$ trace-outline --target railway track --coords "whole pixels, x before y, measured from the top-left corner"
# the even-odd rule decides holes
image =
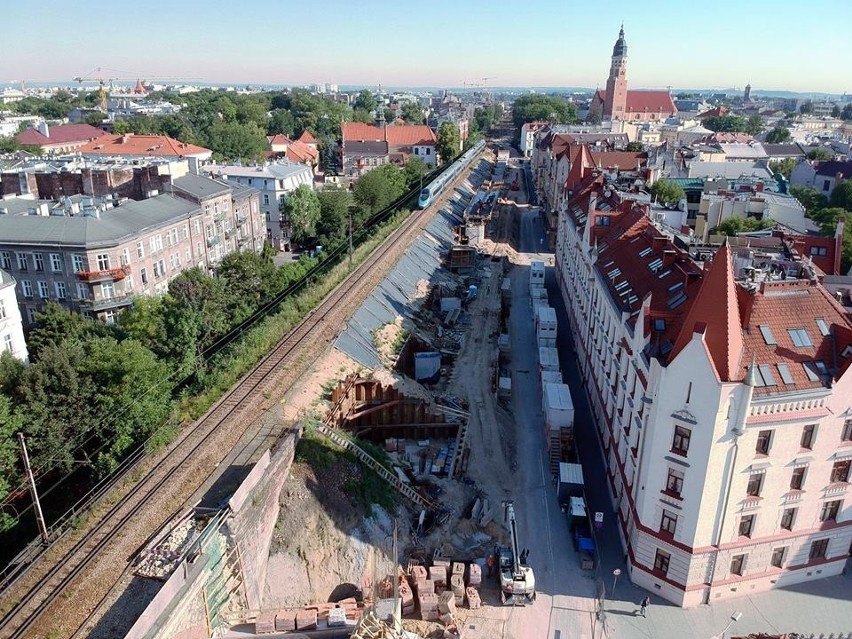
[[[0,620],[0,639],[25,637],[63,593],[72,592],[86,570],[100,556],[108,554],[110,549],[125,563],[119,572],[123,572],[127,562],[126,548],[139,548],[138,540],[124,538],[124,529],[136,518],[145,517],[146,510],[156,496],[180,483],[188,468],[206,462],[212,472],[228,452],[215,445],[223,439],[244,434],[265,410],[262,394],[273,383],[277,373],[296,361],[304,346],[335,330],[335,325],[343,322],[348,302],[366,297],[380,278],[371,276],[399,253],[399,248],[420,231],[419,227],[426,211],[413,211],[403,222],[366,260],[359,265],[310,313],[192,427],[184,431],[170,448],[120,500],[108,509],[90,529],[52,566],[7,609]],[[160,522],[152,521],[149,529],[164,524],[183,504],[171,501],[171,514]],[[16,584],[24,582],[25,573],[16,578]],[[114,584],[101,584],[107,592]],[[1,594],[6,598],[11,587]],[[460,181],[468,172],[462,171]],[[30,568],[40,565],[37,560]],[[72,635],[76,627],[68,629]]]

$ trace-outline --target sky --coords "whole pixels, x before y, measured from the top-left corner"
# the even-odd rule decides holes
[[[605,87],[612,48],[623,21],[628,47],[628,81],[630,88],[744,88],[835,93],[852,92],[852,0],[716,0],[694,4],[683,0],[622,1],[556,0],[242,0],[148,0],[133,2],[122,0],[41,0],[37,2],[4,2],[0,41],[0,86],[27,82],[68,82],[75,76],[93,77],[100,66],[105,76],[127,80],[181,78],[189,82],[290,85],[314,84],[458,87],[466,82],[505,87]]]

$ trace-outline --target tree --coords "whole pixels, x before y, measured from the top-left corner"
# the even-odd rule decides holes
[[[441,159],[442,163],[450,162],[459,152],[461,148],[459,127],[451,122],[443,122],[439,127],[436,135],[437,139],[436,150]]]
[[[626,144],[625,150],[629,152],[644,152],[645,149],[643,144],[638,141],[633,141]]]
[[[786,158],[779,161],[771,162],[769,167],[774,173],[782,175],[787,179],[789,179],[792,171],[798,164],[798,160],[795,158]]]
[[[294,134],[295,122],[293,115],[290,111],[283,109],[275,109],[272,114],[267,123],[267,132],[269,135],[284,134],[291,138]]]
[[[716,116],[706,118],[703,123],[703,126],[715,132],[745,132],[747,127],[747,123],[744,117],[728,115]]]
[[[774,226],[775,222],[769,219],[763,220],[751,217],[744,218],[736,217],[730,217],[724,221],[711,232],[714,234],[718,234],[734,236],[743,232],[751,232],[768,228]]]
[[[352,119],[355,122],[359,122],[369,124],[374,124],[374,119],[371,112],[367,111],[363,109],[354,109]]]
[[[792,137],[789,129],[781,126],[776,126],[766,135],[766,142],[774,144],[780,144],[789,142]]]
[[[841,114],[841,110],[839,106],[835,104],[832,108],[831,113],[831,117],[835,118],[839,118]]]
[[[408,124],[423,124],[425,121],[425,117],[423,109],[417,102],[407,101],[401,105],[401,118]]]
[[[843,120],[847,121],[852,120],[852,102],[850,102],[845,105],[841,111],[840,116]]]
[[[358,223],[359,223],[374,213],[382,209],[400,197],[405,191],[405,179],[401,170],[392,164],[385,164],[364,174],[355,182],[354,191],[355,200],[359,207]]]
[[[292,230],[292,238],[297,244],[301,244],[310,238],[315,237],[316,231],[316,225],[320,217],[320,204],[316,192],[308,186],[303,184],[287,196],[284,203],[281,207],[282,214],[289,219]]]
[[[216,269],[216,279],[220,280],[222,292],[226,291],[228,323],[231,326],[241,323],[277,292],[278,282],[276,267],[269,256],[250,251],[233,252],[224,257]]]
[[[756,114],[751,116],[746,120],[744,128],[745,132],[751,135],[755,135],[759,133],[763,130],[763,119],[758,115]]]
[[[806,100],[799,108],[799,112],[802,114],[812,114],[814,109],[813,106],[813,102],[810,100]]]
[[[99,127],[103,122],[105,118],[105,114],[99,112],[87,114],[85,121],[86,123],[92,126]]]
[[[406,189],[410,189],[419,184],[422,177],[428,174],[430,169],[424,160],[418,156],[410,156],[403,170],[405,178]]]
[[[11,488],[17,485],[20,475],[18,468],[19,450],[17,440],[17,433],[23,431],[24,422],[23,415],[15,409],[10,398],[0,393],[0,499],[5,500]],[[0,531],[7,529],[12,522],[6,521],[4,515],[0,513]]]
[[[389,124],[394,122],[397,118],[396,111],[387,107],[384,111],[384,117],[385,121]]]
[[[130,124],[127,120],[121,119],[116,119],[113,124],[112,133],[116,135],[123,135],[131,132],[131,128]]]
[[[836,233],[836,229],[839,218],[844,217],[846,220],[842,241],[841,258],[841,272],[847,272],[852,266],[852,224],[849,223],[849,210],[837,207],[822,209],[814,213],[811,218],[820,225],[820,230],[823,235],[829,237],[834,237]]]
[[[809,217],[813,217],[814,213],[826,207],[828,203],[827,198],[815,189],[810,187],[793,186],[790,190],[792,196],[796,198],[804,207]]]
[[[352,204],[352,196],[348,191],[341,189],[324,189],[317,192],[320,208],[320,217],[316,226],[316,232],[319,242],[324,246],[330,246],[339,241],[347,235],[349,208]]]
[[[684,196],[684,190],[678,185],[672,181],[663,179],[656,182],[650,187],[650,192],[656,201],[667,207],[673,206],[679,203]]]
[[[561,97],[532,94],[523,96],[515,100],[512,108],[513,122],[516,128],[520,129],[525,122],[542,121],[570,124],[577,122],[577,108],[575,104],[568,102]]]
[[[375,111],[377,107],[377,102],[375,98],[368,89],[363,89],[358,94],[353,104],[353,109],[371,112]]]
[[[254,160],[260,160],[266,147],[266,139],[263,131],[255,123],[241,124],[232,121],[228,122],[215,122],[210,128],[207,135],[207,143],[217,159],[227,161],[239,159]]]
[[[822,147],[817,147],[808,152],[807,157],[812,160],[817,161],[828,161],[833,160],[834,156],[831,152],[826,149]]]
[[[832,207],[837,207],[845,209],[848,212],[852,212],[852,181],[848,180],[844,180],[840,184],[836,184],[830,196],[830,203]]]
[[[80,314],[66,309],[54,301],[48,301],[42,310],[35,314],[36,325],[29,334],[27,340],[29,354],[32,360],[38,360],[42,352],[51,347],[61,347],[70,342],[78,342],[85,341],[89,336],[106,334],[109,330],[106,325],[92,321]]]

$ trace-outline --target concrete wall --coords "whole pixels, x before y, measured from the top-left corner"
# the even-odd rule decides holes
[[[280,508],[279,501],[281,489],[288,475],[294,456],[295,447],[302,429],[288,431],[283,435],[273,452],[266,452],[228,502],[233,514],[226,523],[226,527],[238,548],[247,602],[250,609],[261,609],[270,545]]]

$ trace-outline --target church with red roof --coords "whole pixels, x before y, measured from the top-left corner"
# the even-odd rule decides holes
[[[662,121],[677,114],[677,110],[669,91],[655,90],[627,90],[627,47],[622,26],[613,51],[610,72],[605,90],[597,90],[590,105],[590,113],[596,114],[603,120],[615,121],[642,122]]]

